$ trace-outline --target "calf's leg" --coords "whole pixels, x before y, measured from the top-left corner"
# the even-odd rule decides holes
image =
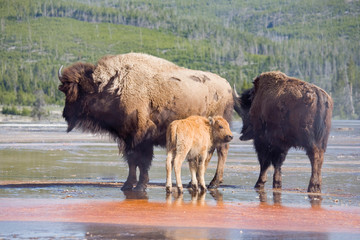
[[[198,168],[199,184],[202,192],[206,191],[205,179],[204,178],[206,167],[207,156],[206,151],[205,154],[204,152],[200,158],[199,157]]]
[[[171,177],[173,162],[173,155],[174,155],[173,151],[168,151],[166,162],[166,191],[167,193],[171,193],[172,189],[172,181]]]
[[[198,176],[197,178],[198,163],[197,158],[193,158],[195,159],[189,159],[189,167],[191,175],[191,184],[190,184],[193,191],[198,191]]]
[[[216,172],[214,177],[210,183],[208,187],[208,188],[213,189],[217,188],[223,181],[223,175],[225,162],[228,154],[229,147],[229,143],[226,143],[217,148],[218,160]]]
[[[174,158],[174,168],[176,180],[176,184],[178,191],[178,193],[183,193],[183,187],[181,179],[181,168],[182,164],[186,157],[187,153],[187,152],[176,151],[178,152]]]

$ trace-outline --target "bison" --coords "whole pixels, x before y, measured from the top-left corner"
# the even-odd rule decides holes
[[[166,146],[166,130],[171,122],[178,119],[183,119],[192,115],[210,116],[220,115],[230,122],[232,114],[234,101],[232,95],[232,89],[227,81],[215,74],[208,72],[192,70],[180,67],[166,60],[145,54],[137,53],[130,53],[112,56],[106,56],[100,59],[96,65],[78,62],[64,69],[59,70],[58,77],[61,82],[59,88],[66,96],[63,115],[68,125],[68,132],[75,128],[88,132],[109,134],[118,144],[120,150],[128,164],[129,172],[127,179],[121,190],[132,190],[144,191],[149,180],[148,172],[153,158],[153,146]],[[218,164],[215,176],[211,182],[209,187],[216,187],[222,182],[223,174],[223,169],[229,146],[225,144],[217,147],[218,157]],[[138,167],[140,172],[138,182],[136,172]]]
[[[312,172],[308,188],[308,192],[320,193],[322,180],[321,177],[321,171],[324,155],[326,149],[331,123],[333,104],[331,97],[322,89],[312,84],[287,76],[283,73],[277,71],[263,73],[256,78],[253,83],[253,88],[246,90],[240,97],[235,93],[235,110],[241,117],[243,121],[241,140],[248,140],[253,139],[254,146],[257,154],[260,165],[260,174],[255,186],[255,188],[263,188],[267,178],[267,171],[271,163],[274,167],[273,184],[273,188],[281,188],[282,183],[281,168],[289,149],[292,147],[304,149],[311,162]]]
[[[205,171],[215,149],[223,144],[231,141],[233,137],[228,122],[223,117],[219,116],[211,117],[207,118],[199,116],[191,116],[185,119],[173,121],[168,127],[166,136],[167,144],[166,174],[167,178],[166,183],[166,189],[167,193],[171,193],[172,187],[171,175],[172,167],[174,167],[177,188],[179,193],[183,193],[183,188],[181,180],[181,168],[183,161],[187,158],[191,175],[191,185],[194,191],[198,191],[198,180],[202,191],[206,191],[206,188],[204,178]]]

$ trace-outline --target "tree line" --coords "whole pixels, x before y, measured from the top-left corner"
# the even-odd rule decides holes
[[[63,95],[57,90],[56,73],[60,63],[70,64],[77,60],[94,62],[103,55],[135,51],[140,51],[166,58],[182,66],[215,72],[234,83],[240,91],[251,86],[252,79],[262,72],[279,69],[287,74],[318,85],[330,93],[335,103],[334,115],[340,118],[359,118],[360,108],[360,45],[360,5],[359,1],[317,0],[291,1],[269,0],[240,1],[224,0],[218,1],[170,0],[166,1],[156,0],[152,1],[108,0],[104,1],[84,0],[73,1],[67,0],[52,1],[48,0],[27,1],[13,0],[1,0],[1,55],[0,103],[5,104],[12,103],[30,105],[35,102],[34,89],[43,89],[46,103],[62,104]],[[11,28],[19,30],[22,34],[12,32]],[[47,28],[38,23],[48,22]],[[52,27],[61,33],[51,32]],[[54,36],[46,36],[49,31]],[[125,26],[134,26],[125,30]]]

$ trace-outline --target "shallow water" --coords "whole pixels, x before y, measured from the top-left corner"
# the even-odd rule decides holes
[[[8,197],[37,198],[62,198],[125,199],[126,195],[119,190],[120,185],[126,180],[128,168],[118,151],[117,145],[107,138],[84,133],[76,132],[66,134],[66,124],[28,124],[2,123],[0,127],[0,157],[1,161],[0,174],[0,198]],[[259,168],[255,152],[251,141],[243,142],[238,140],[241,122],[234,122],[231,127],[236,139],[230,143],[230,149],[224,175],[224,183],[219,188],[215,198],[210,193],[206,194],[206,199],[210,202],[219,199],[226,202],[255,202],[264,201],[270,203],[280,203],[286,205],[308,205],[310,202],[306,192],[311,170],[309,161],[304,151],[292,149],[289,153],[283,166],[283,189],[274,194],[272,190],[272,168],[268,173],[268,181],[265,187],[265,191],[260,194],[253,189],[259,173]],[[323,195],[322,206],[360,206],[360,121],[333,121],[333,125],[322,171],[323,181],[322,189]],[[150,172],[150,184],[146,194],[147,199],[157,201],[164,201],[165,195],[165,164],[166,154],[165,149],[155,147],[155,155]],[[206,182],[210,181],[215,174],[217,155],[211,160],[206,176]],[[189,181],[190,177],[187,164],[183,164],[182,179],[185,184]],[[191,200],[191,193],[184,193],[184,199]],[[35,181],[39,183],[28,184]]]
[[[150,183],[145,193],[122,192],[120,189],[128,174],[127,165],[119,154],[116,144],[107,138],[75,131],[67,134],[65,124],[0,123],[0,204],[10,204],[10,208],[19,214],[30,217],[34,222],[25,218],[15,219],[16,215],[3,216],[0,212],[0,238],[26,239],[32,237],[39,239],[59,238],[86,239],[112,238],[117,239],[149,238],[164,239],[198,238],[227,239],[265,239],[293,238],[312,239],[336,239],[355,238],[360,236],[360,229],[356,227],[354,231],[340,232],[324,230],[315,231],[308,225],[304,225],[305,229],[290,230],[281,228],[269,229],[280,224],[267,226],[269,219],[277,216],[272,213],[261,218],[262,206],[270,206],[272,211],[278,211],[278,207],[291,207],[299,210],[284,209],[284,213],[292,215],[292,219],[301,218],[303,209],[319,208],[330,210],[330,216],[336,224],[338,210],[345,213],[356,212],[353,216],[355,220],[343,221],[346,226],[357,226],[360,220],[358,215],[360,204],[360,121],[334,121],[322,171],[323,180],[321,196],[309,196],[306,192],[311,172],[309,160],[303,151],[291,149],[283,166],[283,190],[272,191],[272,168],[268,173],[268,180],[264,191],[258,192],[253,189],[259,173],[257,158],[251,141],[245,142],[238,140],[241,127],[241,122],[233,122],[232,127],[234,138],[231,144],[224,174],[224,183],[215,191],[210,191],[200,196],[187,191],[181,196],[176,195],[166,196],[165,189],[165,164],[166,154],[165,149],[155,147],[155,154],[150,173]],[[186,210],[198,214],[198,206],[208,206],[213,211],[220,205],[237,207],[245,205],[260,206],[253,210],[258,212],[261,221],[265,221],[265,225],[259,224],[257,228],[241,228],[236,224],[241,218],[233,222],[235,227],[218,228],[214,227],[168,227],[157,225],[149,227],[142,224],[107,224],[95,221],[90,223],[70,218],[63,223],[56,213],[57,209],[64,212],[68,207],[72,217],[71,201],[81,201],[81,205],[93,201],[91,207],[95,211],[110,203],[121,204],[131,199],[146,199],[145,210],[153,203],[170,203],[172,211],[182,211],[181,206],[188,204],[196,207]],[[49,223],[41,218],[44,213],[41,204],[37,208],[30,203],[38,204],[57,201],[57,208],[49,207],[48,211],[55,211],[53,222]],[[205,175],[207,184],[215,174],[217,156],[215,154]],[[183,164],[182,175],[182,183],[187,183],[190,179],[187,163]],[[244,214],[245,209],[230,210],[227,206],[229,212],[225,219]],[[242,220],[244,224],[252,216],[251,212]],[[314,225],[318,220],[318,212],[314,212]],[[169,211],[168,207],[163,207],[159,212]],[[254,217],[254,226],[260,219]],[[30,205],[23,206],[29,200]]]

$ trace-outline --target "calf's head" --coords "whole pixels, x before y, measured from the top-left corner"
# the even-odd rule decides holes
[[[95,66],[91,64],[85,63],[76,63],[71,66],[66,68],[62,72],[62,67],[60,68],[58,73],[58,77],[61,83],[58,88],[58,89],[64,93],[66,97],[64,110],[63,115],[68,124],[68,131],[71,131],[76,125],[76,123],[83,110],[82,101],[87,95],[92,94],[97,91],[96,89],[96,85],[93,80],[92,76]]]
[[[209,117],[209,121],[212,131],[213,141],[216,143],[225,143],[230,142],[233,138],[232,132],[231,132],[229,124],[223,117],[219,116],[215,116],[213,117]]]

